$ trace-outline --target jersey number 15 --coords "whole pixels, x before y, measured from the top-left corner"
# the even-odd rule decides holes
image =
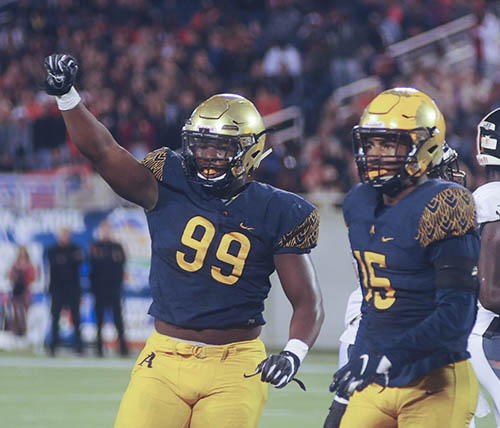
[[[391,286],[390,280],[386,277],[376,276],[373,265],[376,264],[380,268],[387,268],[386,256],[383,254],[367,251],[361,252],[358,249],[353,251],[355,257],[358,262],[361,272],[362,285],[367,291],[365,295],[365,300],[368,302],[373,299],[373,305],[378,309],[382,310],[387,309],[392,306],[396,299],[395,296],[395,291]]]

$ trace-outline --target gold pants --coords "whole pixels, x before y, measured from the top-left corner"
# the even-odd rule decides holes
[[[242,375],[253,373],[256,367],[267,356],[261,339],[257,339],[218,346],[199,346],[175,340],[167,336],[154,332],[150,337],[138,358],[132,372],[130,382],[122,400],[115,424],[115,428],[195,428],[226,427],[257,428],[267,396],[267,384],[262,382],[259,375],[247,379]]]
[[[475,411],[478,395],[478,381],[470,363],[467,359],[435,370],[404,387],[388,387],[383,390],[381,386],[372,384],[362,391],[353,393],[339,428],[467,428]]]

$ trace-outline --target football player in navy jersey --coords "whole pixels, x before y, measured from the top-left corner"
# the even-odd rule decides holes
[[[344,319],[345,330],[341,335],[339,339],[339,354],[338,367],[341,368],[348,362],[351,349],[354,344],[362,314],[361,309],[363,298],[362,291],[358,285],[350,294],[347,304]],[[466,184],[466,173],[459,168],[458,159],[458,153],[445,142],[443,149],[443,157],[439,164],[428,169],[427,174],[428,178],[439,178],[455,182],[465,186]],[[335,395],[329,410],[330,410],[324,424],[324,428],[339,428],[341,419],[347,406],[349,397],[339,395]]]
[[[468,359],[467,339],[475,320],[478,283],[475,274],[480,248],[474,201],[470,192],[459,184],[427,177],[427,172],[439,165],[444,154],[445,120],[432,98],[413,88],[395,88],[379,94],[367,107],[353,133],[353,149],[361,181],[346,197],[343,208],[353,256],[356,262],[362,292],[361,321],[348,362],[335,373],[330,390],[341,396],[350,397],[348,406],[340,424],[341,428],[374,427],[467,427],[472,417],[477,401],[478,383]]]
[[[229,94],[214,95],[197,107],[182,129],[183,149],[181,156],[166,147],[149,154],[141,163],[117,143],[107,129],[86,109],[73,85],[78,69],[77,61],[69,55],[57,54],[47,57],[44,64],[47,71],[45,86],[47,93],[55,96],[72,140],[81,152],[119,195],[145,208],[152,241],[150,283],[153,302],[148,312],[155,318],[155,331],[148,340],[133,369],[130,382],[120,405],[115,427],[257,427],[267,395],[267,383],[281,388],[293,380],[298,368],[317,336],[324,317],[321,296],[314,269],[308,254],[317,242],[319,221],[316,209],[301,197],[258,182],[246,182],[247,177],[262,161],[266,130],[262,118],[252,103],[239,95]],[[264,320],[262,314],[270,286],[269,278],[275,269],[293,309],[288,342],[281,353],[267,357],[259,336]]]

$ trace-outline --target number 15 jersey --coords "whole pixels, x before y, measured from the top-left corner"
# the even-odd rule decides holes
[[[156,318],[183,328],[192,329],[221,329],[261,325],[265,323],[262,315],[265,300],[271,287],[269,277],[275,270],[273,258],[274,254],[293,253],[308,253],[317,243],[319,220],[316,209],[301,197],[258,182],[252,182],[233,200],[225,202],[206,193],[200,185],[189,182],[184,172],[181,156],[166,147],[149,154],[142,163],[153,172],[158,181],[159,197],[154,209],[146,213],[152,242],[152,251],[150,283],[153,302],[148,313]]]
[[[469,357],[466,347],[468,333],[456,338],[451,342],[444,344],[439,341],[439,330],[444,323],[442,319],[437,323],[426,320],[437,308],[434,261],[447,257],[455,257],[477,261],[479,254],[479,239],[476,223],[475,207],[472,196],[468,190],[457,184],[439,180],[429,180],[418,187],[393,206],[384,206],[380,193],[367,184],[359,184],[349,193],[344,202],[344,217],[349,230],[349,236],[352,252],[356,261],[363,295],[362,316],[354,348],[356,353],[375,352],[385,353],[391,350],[400,350],[411,357],[403,367],[396,367],[390,370],[389,386],[402,386],[434,369]],[[472,326],[473,320],[462,319],[458,322],[468,323]]]

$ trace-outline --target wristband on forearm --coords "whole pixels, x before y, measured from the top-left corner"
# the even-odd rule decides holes
[[[81,100],[80,96],[73,85],[69,92],[61,96],[56,96],[56,100],[59,110],[64,111],[73,109]]]
[[[294,339],[289,340],[283,350],[283,351],[287,351],[291,352],[296,355],[299,359],[301,364],[308,352],[309,348],[309,346],[305,343],[299,339]]]

